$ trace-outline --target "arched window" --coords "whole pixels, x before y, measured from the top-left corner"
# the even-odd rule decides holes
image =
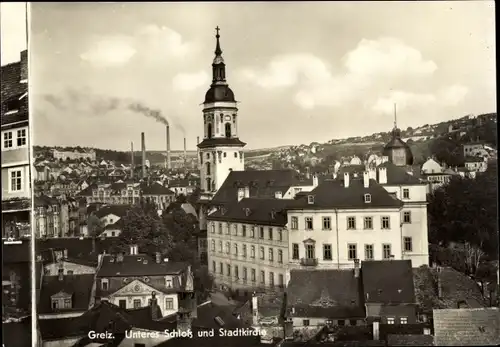
[[[226,138],[230,138],[232,136],[231,129],[231,125],[230,123],[226,123],[225,126],[225,134]]]
[[[211,175],[211,166],[209,162],[207,162],[206,165],[206,175]]]
[[[213,136],[213,130],[212,125],[210,122],[207,127],[207,136],[210,140]]]

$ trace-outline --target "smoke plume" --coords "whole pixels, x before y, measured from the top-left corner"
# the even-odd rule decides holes
[[[144,115],[144,116],[152,118],[161,123],[165,125],[169,125],[169,123],[167,119],[163,116],[159,110],[155,110],[148,107],[140,103],[135,102],[137,103],[128,104],[127,108],[131,111]]]

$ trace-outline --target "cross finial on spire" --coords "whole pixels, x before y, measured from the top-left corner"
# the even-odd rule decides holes
[[[218,26],[215,28],[216,32],[216,37],[219,37],[219,33],[220,29]]]
[[[220,29],[218,26],[215,28],[216,32],[216,44],[215,55],[217,56],[221,56],[222,52],[221,48],[220,47],[220,43],[219,39],[220,37],[219,33]]]

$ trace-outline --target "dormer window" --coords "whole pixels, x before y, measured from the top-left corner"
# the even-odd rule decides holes
[[[173,284],[172,277],[168,276],[166,277],[165,278],[165,284],[166,288],[173,288]]]
[[[245,211],[245,215],[248,217],[251,213],[251,212],[250,208],[245,208],[244,211]]]
[[[314,204],[314,196],[312,195],[308,195],[308,204]]]
[[[53,295],[52,294],[51,301],[51,306],[53,310],[70,309],[72,308],[72,295],[64,292],[60,292]]]
[[[275,198],[277,199],[281,199],[283,195],[281,191],[277,191],[276,193],[275,191]]]
[[[367,203],[371,203],[371,194],[364,194],[364,202]]]
[[[10,114],[18,112],[20,108],[20,100],[17,98],[13,98],[15,99],[8,100],[5,104],[5,110],[6,114]]]
[[[109,290],[109,283],[108,279],[101,279],[101,288],[104,292],[105,291]]]

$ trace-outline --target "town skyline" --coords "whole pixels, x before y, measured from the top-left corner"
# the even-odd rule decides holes
[[[164,127],[156,121],[123,109],[106,112],[116,101],[139,102],[153,109],[159,109],[171,124],[172,149],[181,149],[185,130],[188,150],[195,149],[197,137],[203,138],[201,102],[210,84],[211,66],[215,44],[215,27],[219,26],[228,82],[238,100],[240,117],[239,136],[250,150],[357,136],[390,130],[393,125],[393,103],[398,104],[398,126],[403,128],[459,118],[464,115],[494,112],[496,108],[495,93],[494,20],[493,2],[378,3],[315,3],[306,5],[302,3],[177,4],[32,4],[31,17],[32,77],[35,145],[83,146],[129,151],[131,141],[139,144],[141,131],[146,133],[148,150],[163,150],[165,146]],[[260,23],[258,28],[241,27],[238,23],[252,22],[257,15]],[[303,21],[306,25],[292,27],[283,23]],[[72,22],[63,33],[57,30],[60,24]],[[348,22],[353,16],[358,17],[355,28]],[[274,19],[279,12],[283,19],[279,24]],[[185,22],[186,15],[196,19]],[[87,25],[91,17],[94,25]]]

